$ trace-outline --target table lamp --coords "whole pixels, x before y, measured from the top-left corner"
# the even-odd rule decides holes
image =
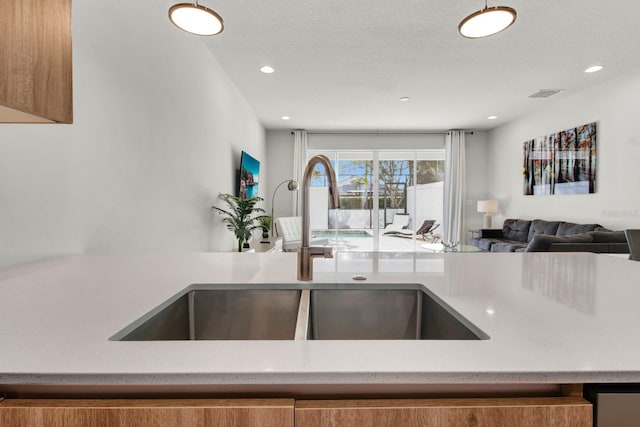
[[[483,229],[490,229],[492,226],[492,218],[491,214],[497,212],[499,204],[497,200],[479,200],[477,203],[477,212],[485,214],[483,218]]]

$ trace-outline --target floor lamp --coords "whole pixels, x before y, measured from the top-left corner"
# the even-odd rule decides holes
[[[288,191],[296,191],[298,188],[298,183],[294,180],[288,179],[281,182],[275,189],[273,193],[271,207],[271,217],[272,221],[271,228],[271,234],[274,238],[275,221],[274,214],[274,202],[276,193],[282,185],[287,184]]]

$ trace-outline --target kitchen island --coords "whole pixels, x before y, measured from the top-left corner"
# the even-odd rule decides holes
[[[500,396],[578,396],[581,383],[640,383],[640,335],[634,332],[640,320],[638,309],[640,263],[589,253],[478,254],[346,253],[329,260],[315,261],[314,284],[354,284],[353,276],[364,276],[367,284],[422,284],[490,337],[484,340],[467,340],[191,341],[109,341],[115,333],[192,284],[296,284],[296,256],[289,253],[247,253],[139,255],[98,255],[70,256],[0,271],[0,299],[2,356],[0,360],[0,393],[11,396],[173,396],[282,397],[301,399],[313,397]]]

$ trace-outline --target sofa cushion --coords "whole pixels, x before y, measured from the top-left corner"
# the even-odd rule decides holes
[[[559,225],[555,236],[563,236],[575,234],[581,234],[589,232],[602,227],[598,224],[579,224],[568,222],[564,222]]]
[[[491,252],[514,252],[519,249],[527,247],[527,243],[518,241],[500,241],[502,242],[497,242],[491,245]]]
[[[529,231],[531,225],[531,221],[527,220],[517,219],[506,219],[503,224],[503,233],[504,239],[514,241],[527,242]]]
[[[592,231],[588,233],[593,239],[593,243],[627,243],[627,240],[625,236],[624,231]]]
[[[503,241],[499,239],[484,238],[480,238],[482,239],[478,239],[476,246],[483,251],[490,251],[493,244],[498,243]]]
[[[542,234],[534,236],[527,246],[525,252],[544,252],[548,251],[553,243],[590,243],[594,240],[590,235],[585,233],[586,234],[577,234],[560,237],[551,235],[544,235]]]
[[[533,220],[529,229],[528,237],[527,242],[530,242],[535,236],[540,235],[548,235],[555,236],[558,228],[562,221],[549,221],[537,219]]]

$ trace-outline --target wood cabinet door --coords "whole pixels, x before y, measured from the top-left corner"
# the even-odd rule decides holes
[[[173,399],[169,400],[157,399],[100,399],[96,400],[78,399],[6,399],[0,403],[0,426],[7,427],[84,427],[88,426],[111,427],[240,427],[294,427],[294,399]]]
[[[576,397],[552,397],[548,398],[497,398],[425,399],[328,401],[296,401],[295,427],[397,427],[427,427],[458,426],[489,427],[515,427],[522,426],[541,427],[568,426],[582,427],[592,426],[592,405],[584,399]]]
[[[0,39],[0,51],[2,55],[0,68],[0,122],[46,122],[73,123],[72,96],[72,52],[71,29],[71,0],[0,0],[0,25],[2,32]]]

